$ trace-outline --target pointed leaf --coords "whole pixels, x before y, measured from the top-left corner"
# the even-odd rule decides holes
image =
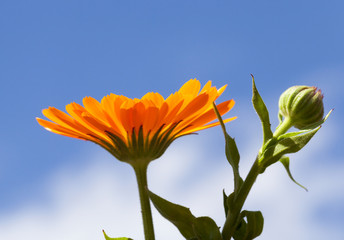
[[[233,170],[234,182],[234,191],[236,195],[239,190],[241,185],[242,185],[243,181],[243,180],[240,176],[239,169],[239,165],[240,155],[235,141],[233,137],[232,139],[228,133],[225,133],[225,140],[226,144],[225,151],[226,157],[228,161],[231,165]]]
[[[309,129],[307,130],[300,130],[295,132],[291,132],[285,133],[281,135],[277,138],[279,140],[288,138],[299,135],[305,133],[309,132],[311,130]]]
[[[240,155],[235,141],[226,131],[226,129],[221,116],[219,113],[217,108],[215,104],[213,102],[213,107],[219,121],[221,125],[223,133],[225,137],[225,151],[226,157],[231,166],[232,166],[234,178],[234,192],[237,193],[243,181],[239,173],[239,167]]]
[[[240,156],[235,140],[227,133],[225,133],[226,147],[225,151],[228,161],[232,166],[233,168],[238,169],[239,164]]]
[[[208,217],[199,217],[195,219],[194,222],[193,228],[195,233],[198,240],[222,240],[222,237],[218,227],[214,221],[214,220]]]
[[[107,236],[104,230],[103,229],[103,233],[106,240],[132,240],[134,239],[124,237],[116,238],[111,238]]]
[[[239,162],[240,158],[240,155],[238,150],[234,139],[230,137],[230,136],[226,131],[226,129],[221,116],[215,104],[213,102],[213,107],[219,121],[221,125],[223,133],[225,137],[226,145],[226,156],[228,160],[232,167],[237,169],[238,167]]]
[[[286,170],[288,174],[288,175],[293,182],[305,190],[308,191],[308,189],[296,181],[293,177],[290,171],[289,164],[290,160],[289,162],[289,157],[283,156],[279,161],[282,163]]]
[[[196,219],[188,208],[170,202],[149,191],[148,190],[149,196],[150,198],[156,208],[162,216],[168,220],[177,227],[180,232],[186,239],[190,239],[195,238],[193,227],[194,220]]]
[[[258,91],[255,84],[254,77],[252,74],[252,91],[253,89],[252,102],[254,107],[261,121],[263,132],[263,144],[267,142],[268,139],[272,138],[273,134],[271,130],[271,126],[269,118],[269,114],[265,104]]]
[[[277,143],[274,144],[270,147],[265,150],[260,159],[260,161],[264,167],[265,168],[272,164],[276,162],[284,155],[289,153],[293,153],[297,152],[303,148],[310,140],[320,128],[320,127],[314,129],[302,134],[289,137],[280,139],[278,139]]]

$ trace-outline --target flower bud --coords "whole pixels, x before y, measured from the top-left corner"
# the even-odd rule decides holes
[[[318,122],[322,120],[324,112],[323,101],[323,96],[320,89],[315,88],[317,87],[301,86],[293,86],[288,89],[280,96],[279,103],[279,112],[283,117],[288,118],[292,123],[295,128],[301,129],[310,125]]]

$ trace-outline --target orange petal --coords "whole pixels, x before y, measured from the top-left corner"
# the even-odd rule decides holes
[[[110,125],[107,121],[106,117],[102,109],[102,107],[100,103],[95,99],[91,97],[87,97],[83,98],[83,104],[85,108],[86,111],[88,112],[100,121],[101,121],[109,127],[110,127]]]
[[[212,82],[209,80],[204,86],[200,92],[201,93],[208,91],[211,87]]]
[[[120,118],[122,125],[125,130],[129,135],[130,137],[133,127],[133,108],[121,108],[120,111]]]
[[[80,132],[86,131],[85,130],[82,126],[78,125],[74,119],[72,117],[60,110],[52,107],[47,108],[49,109],[44,109],[42,112],[44,116],[45,116],[52,121],[68,129]]]
[[[199,81],[196,79],[191,79],[183,85],[178,92],[179,93],[183,95],[190,95],[195,97],[196,96],[197,96],[200,90],[201,85]]]
[[[135,104],[133,108],[133,115],[132,119],[133,123],[133,129],[134,127],[137,132],[140,128],[140,127],[143,123],[144,118],[145,114],[145,107],[143,103],[141,102],[139,102]]]
[[[191,133],[196,132],[209,128],[220,125],[220,122],[214,122],[216,123],[212,123],[207,125],[200,126],[195,128],[189,127],[191,128],[186,129],[177,135],[178,136],[186,135]],[[234,120],[238,117],[231,117],[233,118],[224,119],[223,122],[226,123]]]
[[[217,90],[218,94],[218,96],[222,95],[222,94],[225,90],[227,88],[227,84],[221,87],[221,88]]]
[[[114,104],[113,99],[112,99],[108,96],[107,96],[102,99],[101,103],[105,117],[106,117],[107,121],[114,130],[118,132],[123,134],[125,132],[115,112],[114,108]]]
[[[195,98],[179,113],[176,117],[176,122],[177,122],[186,118],[192,115],[204,106],[207,102],[209,97],[208,96],[206,93],[203,93]]]
[[[196,127],[201,126],[210,122],[216,119],[217,117],[215,113],[214,109],[211,109],[206,112],[193,121],[189,123],[191,126]],[[217,105],[217,108],[221,116],[228,112],[228,111],[232,109],[235,103],[234,100],[230,100],[226,101]]]
[[[175,117],[179,111],[183,104],[183,100],[181,98],[180,102],[171,109],[170,105],[169,107],[169,111],[167,115],[166,113],[166,117],[162,120],[162,124],[166,124],[168,125],[175,122],[176,121],[172,121],[176,118]]]
[[[154,133],[155,129],[158,129],[157,124],[157,122],[159,118],[159,109],[156,107],[150,107],[146,109],[146,113],[145,118],[143,124],[144,135],[147,135],[149,131],[153,132],[150,134],[151,138]]]
[[[150,93],[145,94],[141,99],[142,100],[148,100],[148,101],[153,103],[154,105],[155,106],[160,107],[164,101],[164,98],[158,93],[148,92]]]
[[[70,137],[86,140],[92,140],[86,134],[80,133],[69,129],[62,126],[40,118],[36,118],[36,119],[40,125],[44,127],[47,130],[55,133],[58,134]]]
[[[103,139],[108,139],[107,135],[102,130],[98,128],[100,126],[94,126],[90,120],[85,118],[86,115],[90,118],[93,116],[87,112],[82,106],[76,103],[71,103],[66,106],[66,109],[69,114],[75,119],[77,123],[83,126],[86,130],[84,130],[85,133],[94,135],[95,137]]]

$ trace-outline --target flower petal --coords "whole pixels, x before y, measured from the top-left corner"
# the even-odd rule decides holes
[[[178,92],[179,93],[183,95],[189,95],[193,97],[197,96],[200,90],[201,85],[199,81],[196,79],[191,79],[183,85]]]

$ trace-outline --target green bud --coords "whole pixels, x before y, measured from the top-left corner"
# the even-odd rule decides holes
[[[279,103],[279,114],[285,118],[289,119],[294,127],[301,129],[313,124],[317,123],[323,119],[324,112],[323,101],[323,96],[320,89],[315,88],[317,87],[301,86],[293,86],[288,89],[280,96]]]

